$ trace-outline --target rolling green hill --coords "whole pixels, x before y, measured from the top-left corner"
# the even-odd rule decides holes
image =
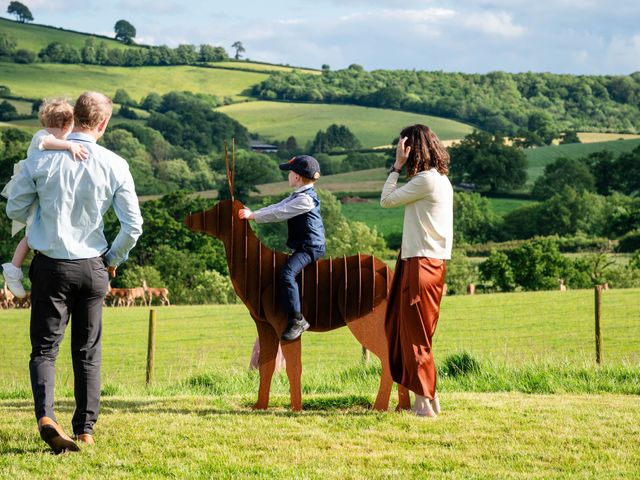
[[[23,48],[38,52],[52,42],[59,42],[64,44],[68,44],[78,49],[82,48],[89,37],[93,36],[100,41],[104,40],[109,48],[132,48],[113,39],[109,39],[85,33],[75,32],[48,26],[22,23],[10,20],[4,18],[0,18],[0,32],[8,35],[14,39],[17,44],[17,48]]]
[[[585,157],[592,153],[604,150],[609,150],[618,153],[630,151],[634,149],[640,145],[640,139],[630,139],[628,140],[620,140],[590,143],[586,144],[572,144],[553,146],[533,148],[525,150],[529,164],[527,172],[528,176],[527,185],[532,185],[535,180],[544,173],[544,167],[561,157],[580,158]]]
[[[303,145],[314,138],[318,130],[325,130],[331,124],[343,124],[349,127],[362,143],[364,147],[371,147],[390,144],[404,126],[416,123],[426,123],[444,140],[458,139],[463,137],[473,130],[471,126],[447,119],[398,111],[349,105],[292,103],[257,101],[256,102],[242,103],[221,107],[219,110],[237,120],[253,132],[258,132],[262,136],[270,139],[285,140],[291,135],[295,136],[299,144]]]
[[[47,64],[43,63],[24,65],[12,63],[1,63],[2,74],[0,84],[8,86],[14,95],[33,99],[51,96],[67,96],[74,97],[87,90],[97,90],[112,96],[118,88],[124,89],[136,100],[151,92],[164,93],[171,91],[190,91],[196,93],[205,93],[217,95],[221,98],[228,96],[238,98],[245,89],[267,77],[267,74],[191,66],[145,67],[110,67],[90,65]]]
[[[295,70],[301,73],[320,74],[322,71],[305,68],[301,68],[284,65],[277,65],[259,62],[243,61],[237,61],[229,60],[229,61],[209,63],[212,67],[225,68],[241,70],[255,71],[263,73],[280,72],[290,72]]]

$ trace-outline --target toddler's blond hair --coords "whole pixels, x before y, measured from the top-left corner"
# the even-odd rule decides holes
[[[73,123],[74,118],[72,105],[64,98],[52,98],[50,99],[44,99],[39,111],[39,119],[43,126],[47,128],[58,128],[64,130],[68,129]]]

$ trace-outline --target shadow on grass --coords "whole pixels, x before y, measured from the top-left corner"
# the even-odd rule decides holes
[[[210,407],[195,405],[191,408],[175,405],[175,399],[131,400],[110,398],[103,401],[101,409],[103,414],[110,414],[122,411],[130,413],[164,413],[201,416],[218,415],[260,416],[266,415],[284,417],[294,417],[306,414],[328,416],[343,413],[351,415],[369,415],[376,412],[371,410],[372,402],[368,397],[348,395],[344,396],[308,399],[303,402],[303,409],[300,413],[289,410],[288,403],[276,401],[270,404],[269,409],[265,410],[253,410],[253,401],[242,401],[239,408]]]
[[[307,413],[315,415],[328,415],[346,413],[353,415],[368,415],[375,412],[371,409],[373,402],[367,396],[350,395],[305,399],[302,412],[294,412],[289,409],[288,401],[274,400],[267,410],[253,410],[254,402],[249,400],[242,401],[239,407],[219,408],[220,407],[203,408],[201,403],[190,408],[174,405],[181,400],[177,398],[122,399],[112,398],[104,398],[101,402],[101,413],[109,415],[121,412],[134,413],[164,413],[205,416],[210,415],[251,415],[298,416]],[[22,400],[18,401],[0,401],[0,408],[9,409],[29,410],[33,408],[32,401]],[[70,399],[56,400],[56,412],[73,413],[76,403]],[[217,399],[213,398],[211,403],[215,403]]]

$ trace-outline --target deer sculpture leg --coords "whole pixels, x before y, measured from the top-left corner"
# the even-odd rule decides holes
[[[403,386],[398,384],[398,404],[396,408],[396,411],[406,410],[410,410],[411,406],[409,392],[407,388]]]
[[[269,323],[254,319],[257,327],[260,345],[260,352],[259,369],[260,383],[258,395],[258,399],[253,408],[264,410],[268,408],[270,388],[272,378],[275,368],[279,342],[278,336],[273,328]]]
[[[384,307],[378,308],[369,314],[365,316],[347,323],[348,327],[360,344],[380,358],[382,365],[382,370],[379,388],[373,408],[380,411],[386,411],[388,408],[391,391],[393,384],[388,362],[388,348],[384,328],[384,316],[385,312]]]
[[[299,338],[294,341],[282,343],[282,351],[286,361],[286,368],[290,389],[290,403],[292,411],[302,411],[301,389],[302,359],[301,358],[301,340]]]

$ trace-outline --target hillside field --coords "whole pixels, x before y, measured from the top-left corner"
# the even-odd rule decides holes
[[[585,157],[592,153],[604,150],[610,150],[617,154],[630,151],[640,146],[640,138],[621,140],[576,144],[572,144],[531,148],[525,150],[528,161],[528,167],[527,172],[528,176],[527,185],[531,186],[539,176],[544,175],[544,167],[561,157],[578,158]]]
[[[636,139],[640,138],[640,135],[636,134],[614,133],[583,132],[579,132],[578,136],[582,144],[583,143],[590,143],[610,141]]]
[[[94,35],[86,33],[73,32],[59,28],[34,24],[22,23],[4,18],[0,18],[0,32],[7,34],[16,41],[18,49],[23,48],[33,51],[37,54],[42,49],[53,42],[58,42],[64,44],[68,44],[79,50],[83,47],[87,39]],[[114,39],[107,39],[102,37],[94,36],[97,41],[105,41],[109,48],[116,48],[125,49],[130,47]],[[113,28],[112,23],[108,27]],[[4,8],[2,13],[6,13]]]
[[[112,96],[119,89],[125,89],[136,101],[151,92],[162,94],[172,91],[190,91],[194,93],[204,93],[216,95],[221,99],[225,97],[239,98],[245,89],[266,78],[267,74],[231,70],[190,66],[146,67],[110,67],[90,65],[38,64],[21,65],[13,63],[0,63],[2,74],[1,84],[9,87],[13,95],[33,99],[52,96],[69,96],[74,98],[86,90],[96,90]]]
[[[320,74],[321,71],[312,69],[295,67],[291,66],[270,64],[240,60],[238,61],[228,60],[230,61],[216,62],[209,63],[210,65],[216,67],[255,71],[264,73],[279,72],[290,72],[295,70],[301,73],[316,74]]]
[[[471,126],[447,119],[398,111],[347,105],[325,104],[308,104],[261,101],[254,102],[239,103],[222,107],[218,110],[237,120],[253,132],[258,132],[261,136],[271,140],[285,140],[292,135],[296,137],[299,145],[304,145],[315,137],[318,130],[324,130],[332,124],[342,124],[348,126],[359,139],[365,148],[390,144],[403,127],[416,123],[426,123],[444,140],[462,138],[473,130]]]
[[[392,233],[402,233],[403,217],[404,210],[400,208],[383,209],[379,204],[379,198],[372,198],[365,202],[349,203],[342,204],[342,212],[346,218],[352,221],[361,221],[371,227],[375,226],[378,232],[385,236]],[[504,215],[519,207],[532,203],[533,201],[514,199],[488,198],[489,204],[491,208],[497,215]]]

